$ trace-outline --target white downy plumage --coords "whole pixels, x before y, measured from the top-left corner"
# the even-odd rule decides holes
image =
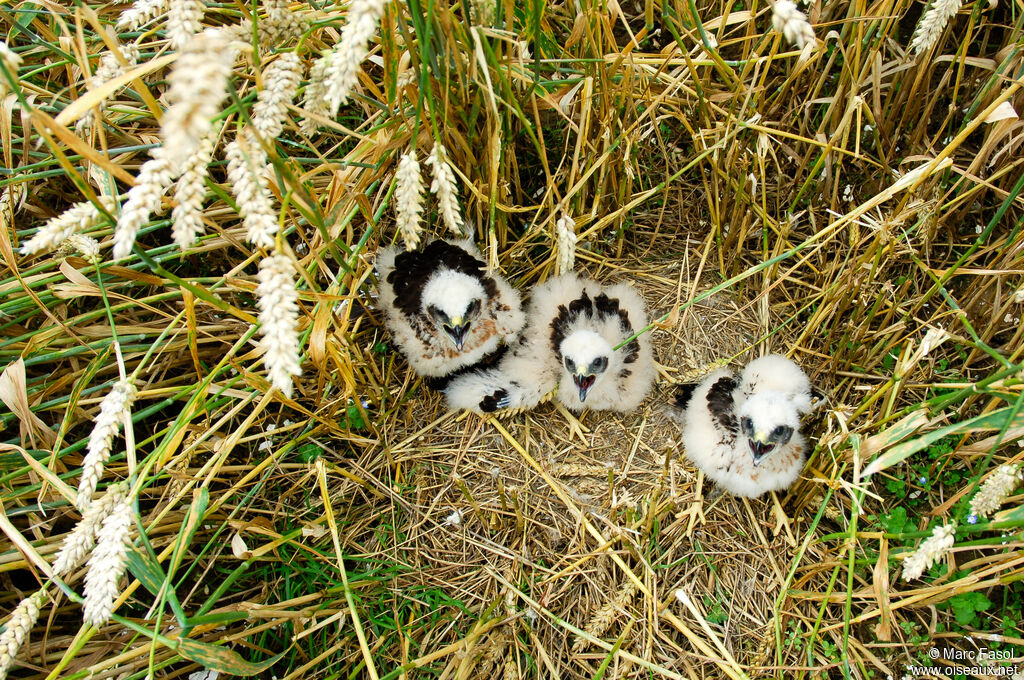
[[[557,397],[566,407],[578,412],[585,408],[626,412],[637,407],[650,390],[655,376],[651,347],[647,334],[631,340],[620,349],[615,349],[648,323],[644,302],[630,286],[620,283],[607,286],[571,273],[550,280],[535,289],[527,312],[528,324],[519,343],[496,367],[468,373],[453,380],[446,391],[450,408],[487,412],[503,409],[530,409],[557,386]]]
[[[483,257],[471,240],[435,240],[420,250],[404,251],[395,247],[383,248],[377,256],[376,264],[381,306],[394,342],[407,358],[414,371],[429,378],[445,379],[457,371],[473,366],[516,338],[525,321],[518,292],[501,276],[487,273]]]
[[[779,355],[768,355],[750,363],[738,377],[727,369],[720,369],[708,375],[692,390],[681,389],[677,397],[675,415],[682,425],[682,438],[686,456],[711,479],[725,490],[740,496],[757,497],[767,492],[785,490],[796,480],[805,461],[806,443],[800,431],[800,416],[812,411],[812,389],[808,378],[795,363]]]

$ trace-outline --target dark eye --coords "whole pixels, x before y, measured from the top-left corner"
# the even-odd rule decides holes
[[[779,426],[774,429],[772,433],[773,437],[778,438],[782,437],[784,433],[786,428],[783,426]]]
[[[593,373],[599,373],[605,370],[607,366],[608,362],[607,357],[599,357],[593,361],[591,365],[591,369]]]
[[[480,310],[481,304],[479,300],[475,298],[470,304],[467,309],[466,314],[467,317],[472,317]]]
[[[752,420],[748,417],[744,417],[741,421],[741,426],[744,432],[751,432],[753,429]]]
[[[564,363],[567,370],[571,373],[575,372],[576,368],[575,362],[570,358],[566,357]]]
[[[430,305],[427,309],[428,314],[433,318],[439,323],[444,324],[449,321],[448,315],[434,305]]]

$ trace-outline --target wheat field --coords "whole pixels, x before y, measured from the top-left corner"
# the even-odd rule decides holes
[[[1024,159],[1024,4],[1016,0],[725,2],[718,0],[429,1],[145,0],[121,3],[0,2],[0,166],[0,498],[0,678],[217,678],[523,679],[1024,677],[1024,489],[1019,485],[1024,448]],[[384,328],[372,263],[378,247],[450,236],[460,229],[475,239],[491,266],[523,293],[568,267],[602,281],[629,281],[648,303],[658,377],[653,393],[632,413],[570,412],[556,402],[501,417],[454,413],[410,368]],[[665,408],[677,385],[770,351],[793,357],[827,398],[804,427],[815,450],[789,491],[751,500],[720,494],[686,458]]]

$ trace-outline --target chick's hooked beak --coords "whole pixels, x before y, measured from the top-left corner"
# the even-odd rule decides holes
[[[756,468],[760,463],[775,447],[775,443],[771,440],[769,436],[762,432],[757,432],[748,442],[753,458],[753,463]]]
[[[596,375],[587,372],[585,368],[578,368],[573,377],[574,383],[578,390],[579,398],[581,402],[585,402],[588,393],[596,380]]]
[[[443,330],[447,333],[458,350],[462,350],[469,332],[470,326],[469,320],[464,322],[462,317],[452,317],[449,323],[443,324]]]

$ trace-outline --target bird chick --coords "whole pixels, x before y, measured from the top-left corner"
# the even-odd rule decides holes
[[[768,355],[751,362],[738,377],[727,369],[720,369],[708,375],[696,386],[683,386],[677,394],[674,415],[682,425],[682,441],[688,458],[723,489],[739,496],[757,497],[769,491],[780,491],[789,487],[797,478],[805,461],[806,442],[800,431],[800,416],[811,411],[812,391],[809,379],[795,363],[779,355]]]
[[[655,376],[650,340],[646,334],[625,342],[648,322],[643,299],[626,284],[605,285],[569,273],[550,280],[534,289],[527,312],[527,325],[519,341],[494,368],[466,373],[451,382],[446,391],[449,407],[485,413],[501,409],[525,409],[534,407],[557,386],[557,400],[576,413],[585,408],[626,412],[637,407],[649,391]]]
[[[483,257],[471,240],[434,240],[421,250],[403,251],[394,246],[380,250],[375,263],[380,293],[380,304],[385,313],[385,321],[395,342],[417,374],[431,378],[431,386],[442,388],[447,379],[485,360],[503,345],[514,341],[525,322],[519,294],[500,276],[488,275]]]

